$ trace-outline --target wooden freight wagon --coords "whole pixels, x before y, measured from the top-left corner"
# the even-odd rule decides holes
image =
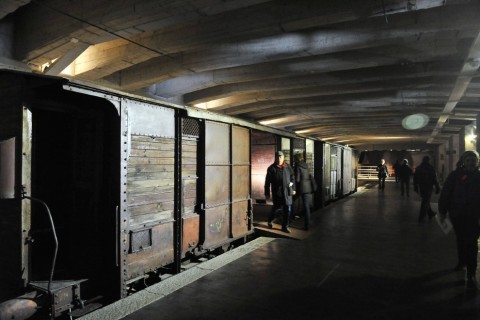
[[[3,240],[0,244],[4,258],[0,260],[1,280],[0,302],[35,289],[34,283],[47,280],[56,286],[61,279],[79,279],[82,283],[82,296],[101,297],[102,303],[108,303],[127,296],[138,282],[180,272],[182,260],[229,246],[235,241],[246,241],[246,237],[253,233],[251,201],[250,129],[243,120],[230,124],[231,118],[159,102],[60,78],[0,70],[0,150],[1,156],[0,211],[2,215],[1,231]],[[35,198],[48,205],[58,240],[58,247],[52,240],[52,230],[44,207],[29,198]],[[52,269],[52,257],[55,250],[56,263]]]

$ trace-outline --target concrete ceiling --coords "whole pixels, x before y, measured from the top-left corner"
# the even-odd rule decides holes
[[[400,147],[427,148],[444,142],[474,120],[480,111],[480,0],[285,0],[278,1],[256,0],[74,0],[1,0],[0,5],[0,33],[4,44],[0,49],[0,62],[51,75],[59,75],[92,82],[117,89],[184,105],[200,105],[213,111],[262,123],[328,141],[352,145],[361,148],[371,148],[383,144]],[[407,116],[419,113],[426,115],[426,126],[412,131],[403,127],[402,120]],[[420,124],[425,119],[413,119],[413,124]]]

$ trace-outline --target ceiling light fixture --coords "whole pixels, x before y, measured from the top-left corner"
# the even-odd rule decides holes
[[[427,115],[420,113],[416,114],[413,114],[406,117],[402,120],[402,127],[408,130],[416,130],[424,127],[428,124],[429,120],[429,118]]]

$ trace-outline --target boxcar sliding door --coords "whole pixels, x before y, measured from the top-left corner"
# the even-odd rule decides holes
[[[125,135],[126,141],[122,141],[126,152],[126,165],[124,169],[126,188],[126,207],[122,207],[122,237],[123,253],[125,257],[121,259],[123,270],[124,283],[127,284],[146,274],[174,261],[174,212],[175,178],[175,110],[134,101],[126,100],[123,105],[124,113],[128,115],[124,120],[129,125]]]
[[[227,124],[209,121],[205,121],[204,132],[204,157],[205,161],[204,172],[204,205],[201,235],[204,249],[210,249],[226,241],[229,237],[230,221],[230,187],[231,183],[230,170],[230,126]]]
[[[250,210],[250,136],[249,130],[227,124],[210,121],[204,121],[204,171],[203,175],[204,183],[204,207],[201,225],[202,249],[210,249],[218,247],[228,242],[232,238],[237,238],[248,233],[251,229]]]
[[[232,126],[232,173],[232,237],[237,238],[246,235],[251,229],[252,218],[251,220],[252,205],[250,194],[250,130],[248,129],[235,126]]]

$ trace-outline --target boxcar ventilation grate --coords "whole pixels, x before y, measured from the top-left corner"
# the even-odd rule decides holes
[[[183,118],[182,121],[182,135],[184,136],[188,136],[199,137],[200,133],[200,126],[198,120],[190,118]]]

